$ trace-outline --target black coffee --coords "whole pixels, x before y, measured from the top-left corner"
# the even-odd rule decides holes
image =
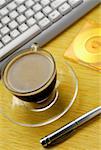
[[[36,52],[34,53],[26,53],[15,58],[8,64],[4,72],[4,81],[6,85],[7,88],[12,91],[15,95],[20,97],[21,99],[25,100],[29,99],[31,96],[30,102],[32,98],[37,96],[38,95],[42,96],[39,99],[45,98],[47,95],[49,91],[53,90],[54,87],[56,82],[56,73],[54,61],[48,56],[42,53]],[[43,96],[41,95],[43,91],[45,92],[47,89],[46,96],[44,95]],[[49,82],[51,83],[48,83]],[[26,98],[27,96],[27,99]]]

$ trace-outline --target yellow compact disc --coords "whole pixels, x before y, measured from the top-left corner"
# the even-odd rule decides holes
[[[73,46],[74,52],[77,58],[87,63],[97,63],[101,62],[101,29],[99,26],[98,28],[94,28],[88,29],[85,31],[84,31],[78,35],[74,41]]]

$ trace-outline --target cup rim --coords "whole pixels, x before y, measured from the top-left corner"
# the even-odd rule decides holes
[[[10,60],[3,70],[2,75],[2,80],[6,88],[13,94],[19,96],[23,96],[21,97],[25,96],[28,96],[35,95],[41,92],[47,88],[51,83],[55,77],[56,75],[56,64],[54,59],[52,55],[47,51],[42,49],[37,51],[32,51],[31,47],[30,49],[25,49],[28,50],[16,56]],[[40,88],[33,91],[34,90],[27,92],[17,92],[12,88],[10,87],[7,81],[7,73],[10,67],[11,65],[12,67],[12,64],[20,58],[26,55],[31,54],[37,54],[35,53],[39,54],[40,52],[40,54],[45,56],[46,54],[48,58],[49,59],[53,62],[54,68],[53,72],[51,76],[47,82],[46,80],[46,83],[40,87]]]

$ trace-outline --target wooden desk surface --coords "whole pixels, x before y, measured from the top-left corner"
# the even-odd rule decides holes
[[[39,142],[39,139],[50,133],[55,130],[83,114],[92,109],[100,105],[101,103],[101,78],[99,78],[99,73],[95,71],[82,66],[75,63],[70,62],[70,63],[74,69],[79,79],[79,91],[78,96],[75,102],[69,112],[65,114],[62,118],[46,126],[45,126],[38,128],[32,128],[22,127],[18,125],[12,123],[0,115],[0,150],[44,150],[44,149]],[[67,140],[60,144],[54,147],[53,147],[49,149],[56,150],[100,150],[101,148],[101,121],[100,117],[96,117],[96,118],[92,120],[81,128],[80,129],[76,134]],[[63,59],[63,55],[65,51],[69,46],[72,41],[81,28],[87,20],[101,21],[101,16],[99,16],[100,7],[97,7],[78,22],[55,39],[45,46],[45,49],[49,50],[53,53],[59,56],[60,59]],[[0,97],[0,101],[2,101],[2,97]]]

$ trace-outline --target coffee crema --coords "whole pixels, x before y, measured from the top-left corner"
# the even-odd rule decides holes
[[[35,52],[29,51],[31,52],[26,52],[21,54],[17,56],[8,63],[4,70],[3,75],[3,80],[6,87],[15,95],[23,100],[29,101],[33,101],[33,99],[41,100],[47,98],[52,91],[53,91],[56,81],[56,68],[55,63],[53,58],[48,52],[44,51],[39,51]]]

